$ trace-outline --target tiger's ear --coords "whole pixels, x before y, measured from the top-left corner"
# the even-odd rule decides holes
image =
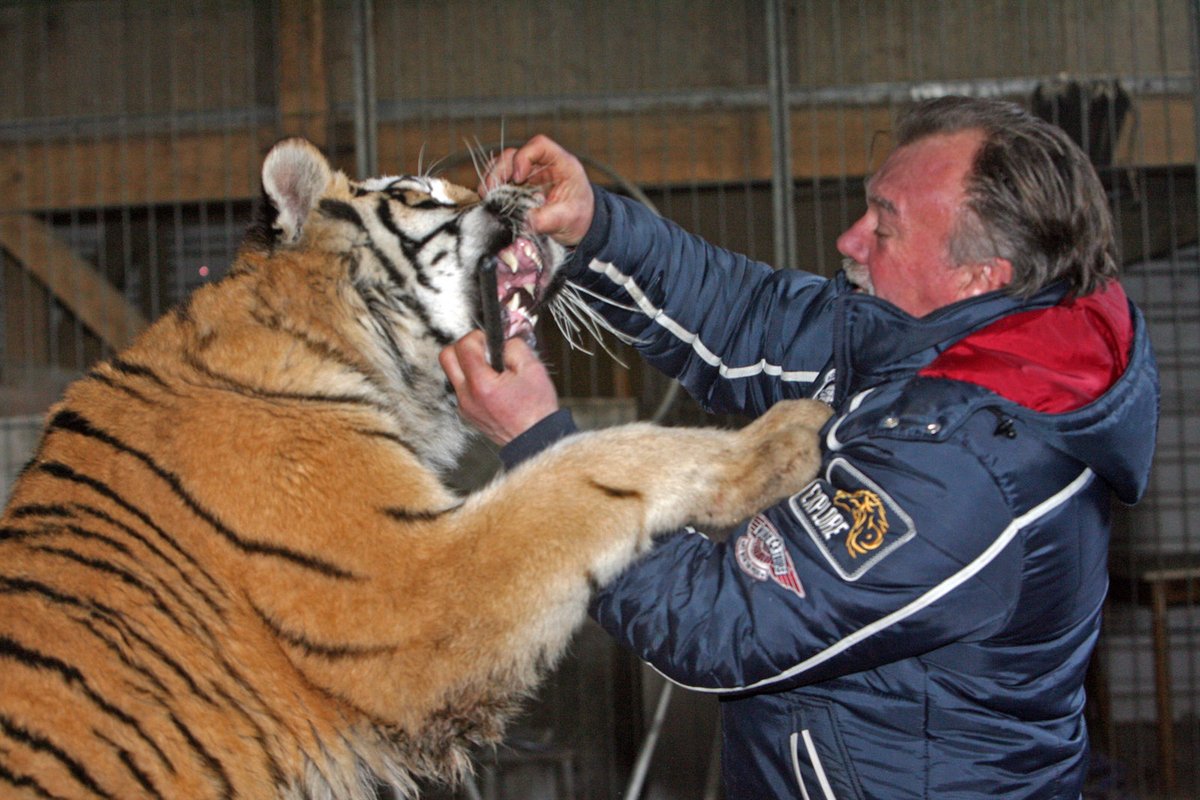
[[[282,231],[284,241],[291,244],[299,239],[304,223],[331,181],[332,171],[325,157],[313,144],[302,138],[290,138],[277,143],[267,155],[263,165],[262,179],[265,192],[277,211],[276,224]]]

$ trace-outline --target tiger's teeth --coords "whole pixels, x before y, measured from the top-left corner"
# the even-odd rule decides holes
[[[508,250],[503,250],[499,256],[500,260],[509,267],[511,272],[515,273],[518,272],[519,264],[516,254]]]
[[[520,308],[520,299],[518,295],[514,294],[506,304],[507,308],[512,311],[518,311]]]
[[[542,267],[542,261],[538,249],[530,242],[526,240],[522,242],[524,253],[535,265],[539,270]]]
[[[531,326],[536,326],[538,322],[538,315],[534,314],[528,316],[528,319]]]

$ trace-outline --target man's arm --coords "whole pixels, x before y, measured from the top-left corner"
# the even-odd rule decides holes
[[[610,299],[588,303],[614,327],[633,338],[640,354],[652,365],[679,381],[703,407],[713,412],[759,414],[779,400],[814,395],[832,357],[833,320],[838,296],[849,289],[847,284],[795,270],[778,270],[737,253],[719,248],[637,203],[596,188],[593,222],[574,253],[569,276],[584,295]]]
[[[584,299],[615,328],[637,339],[637,347],[650,363],[680,381],[703,406],[713,411],[758,414],[780,399],[813,395],[826,374],[832,347],[833,298],[848,288],[842,283],[791,270],[780,271],[736,253],[718,248],[649,211],[642,205],[591,186],[579,160],[547,137],[537,136],[519,149],[504,150],[492,165],[480,191],[504,181],[541,186],[547,201],[529,217],[534,228],[577,250],[565,268]]]

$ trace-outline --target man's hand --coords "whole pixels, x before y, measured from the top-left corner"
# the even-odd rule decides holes
[[[524,340],[517,338],[506,340],[504,354],[505,372],[496,372],[487,361],[486,336],[477,329],[444,349],[438,359],[457,395],[461,414],[496,444],[504,445],[559,408],[557,394],[544,365]]]
[[[504,183],[525,184],[542,187],[547,203],[530,213],[529,218],[535,231],[550,236],[564,246],[576,246],[583,237],[591,224],[594,212],[594,195],[584,167],[576,157],[548,137],[538,134],[518,149],[505,149],[491,165],[480,189],[480,195],[486,195],[488,189]]]

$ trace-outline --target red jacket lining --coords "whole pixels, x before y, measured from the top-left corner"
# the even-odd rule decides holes
[[[980,385],[1025,407],[1050,414],[1075,410],[1097,399],[1115,383],[1128,364],[1133,335],[1132,322],[1125,293],[1119,283],[1112,281],[1105,287],[1086,296],[1063,302],[1050,308],[1018,313],[1000,320],[953,345],[919,373],[922,377],[941,377]]]

